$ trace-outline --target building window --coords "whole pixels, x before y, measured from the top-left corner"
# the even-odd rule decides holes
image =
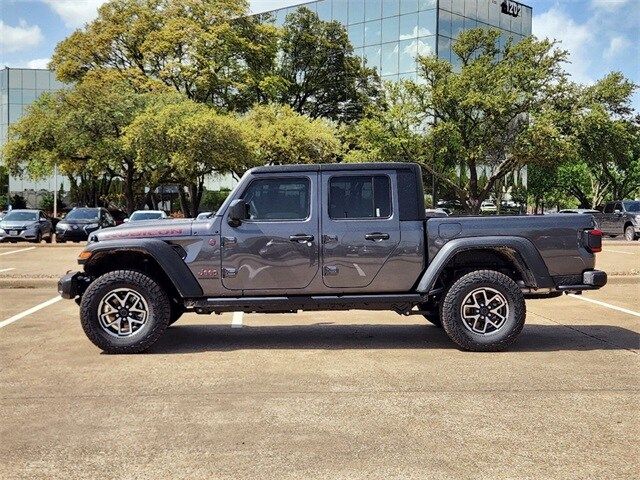
[[[381,52],[381,48],[378,44],[373,46],[369,46],[364,48],[364,54],[366,61],[368,67],[376,68],[379,73],[380,71]]]
[[[348,9],[349,24],[360,23],[364,21],[364,0],[349,0],[349,11]]]
[[[368,21],[378,19],[380,19],[382,15],[382,0],[366,0],[364,8],[365,8],[365,20]]]
[[[317,13],[320,19],[324,21],[328,21],[331,20],[331,10],[332,6],[331,4],[331,0],[323,0],[317,3]]]
[[[439,12],[439,34],[448,37],[452,37],[451,17],[452,17],[451,13],[441,10]]]
[[[382,21],[382,43],[397,41],[399,37],[399,17],[395,16],[396,17],[384,18]]]
[[[437,26],[436,14],[437,10],[431,9],[432,10],[421,11],[419,14],[418,27],[419,25],[419,36],[426,36],[435,35]]]
[[[396,42],[392,43],[384,44],[382,45],[381,60],[381,75],[396,75],[398,71],[399,44]]]
[[[347,0],[333,0],[332,11],[332,18],[337,21],[344,25],[347,25],[348,19],[348,5]]]
[[[418,37],[418,14],[413,13],[400,16],[399,27],[399,40],[405,40]]]
[[[399,15],[399,0],[383,0],[382,7],[382,16],[384,17],[395,16]]]
[[[365,23],[364,31],[365,39],[365,45],[372,45],[381,43],[382,21],[380,19]]]
[[[418,10],[418,0],[400,0],[400,13],[403,14],[417,12]]]
[[[364,219],[389,218],[392,211],[390,181],[389,177],[381,175],[373,176],[354,176],[332,177],[330,181],[329,202],[329,216],[333,219]]]
[[[356,48],[364,46],[364,26],[363,22],[358,24],[348,26],[348,34],[352,45]]]

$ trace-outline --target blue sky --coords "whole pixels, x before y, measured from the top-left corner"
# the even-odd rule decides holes
[[[536,36],[554,38],[562,41],[562,46],[571,52],[571,64],[566,68],[578,82],[590,83],[612,70],[620,70],[635,82],[640,84],[640,0],[531,0],[527,2],[534,10],[533,32]],[[43,68],[51,56],[56,43],[91,19],[95,17],[97,7],[105,0],[0,0],[0,65]],[[296,0],[251,0],[252,11],[257,12],[303,2]],[[634,107],[640,112],[640,93],[635,96]]]

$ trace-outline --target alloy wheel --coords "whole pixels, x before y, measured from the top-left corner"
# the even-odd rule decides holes
[[[464,326],[473,333],[483,335],[490,335],[500,330],[507,321],[509,314],[509,306],[505,296],[495,289],[487,287],[482,287],[474,290],[467,294],[462,303],[460,313]]]

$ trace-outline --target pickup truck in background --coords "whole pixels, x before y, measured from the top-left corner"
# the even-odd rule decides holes
[[[58,281],[61,296],[79,302],[82,327],[93,344],[110,353],[135,353],[149,348],[185,311],[206,314],[236,311],[274,313],[331,310],[390,310],[402,315],[424,315],[430,322],[443,327],[448,336],[463,350],[494,351],[509,347],[523,328],[526,314],[525,297],[546,297],[601,288],[607,281],[606,273],[595,269],[595,253],[601,251],[601,235],[591,215],[515,216],[426,218],[420,166],[406,163],[297,165],[257,167],[247,172],[219,210],[208,219],[152,222],[102,230],[91,235],[89,246],[78,256],[83,272],[70,272]]]
[[[599,229],[606,235],[613,237],[624,235],[626,240],[631,241],[640,238],[640,201],[625,200],[623,201],[617,201],[609,202],[605,205],[602,213],[597,213],[593,214]]]

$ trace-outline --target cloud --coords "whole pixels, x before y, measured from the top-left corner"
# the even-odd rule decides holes
[[[26,68],[39,69],[46,69],[48,65],[51,60],[51,58],[37,58],[26,62]]]
[[[622,36],[616,36],[612,38],[611,37],[608,48],[604,51],[603,56],[606,59],[612,59],[623,53],[624,50],[632,46],[631,42],[626,38]]]
[[[600,9],[609,11],[613,11],[623,6],[629,2],[629,0],[592,0],[591,4],[593,8]]]
[[[596,32],[590,25],[577,23],[564,12],[556,7],[552,7],[551,9],[533,17],[533,34],[540,38],[559,39],[561,48],[570,51],[570,64],[566,65],[566,69],[572,76],[575,82],[591,83],[595,80],[590,76],[592,49]]]
[[[43,0],[53,11],[61,17],[67,27],[72,28],[82,27],[81,26],[97,17],[97,10],[107,0]]]
[[[14,52],[31,48],[36,46],[43,40],[43,36],[39,26],[35,25],[29,26],[25,21],[21,20],[18,26],[13,26],[6,24],[0,19],[0,49],[6,53]]]

